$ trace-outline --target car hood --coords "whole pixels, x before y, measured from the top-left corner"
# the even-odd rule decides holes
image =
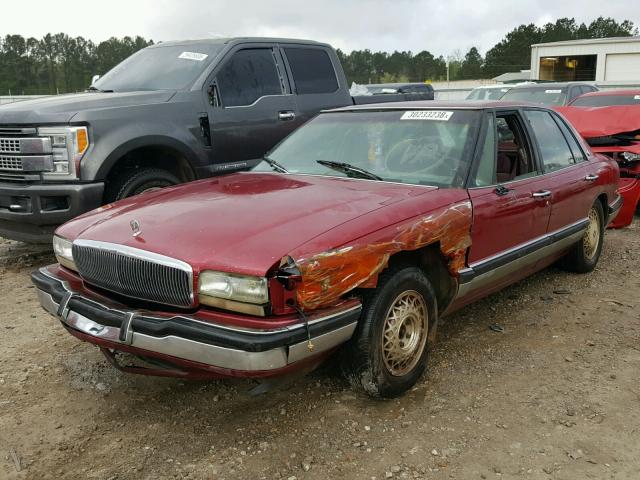
[[[114,243],[147,250],[187,262],[197,271],[209,269],[252,275],[263,275],[293,250],[339,226],[372,212],[435,191],[436,187],[413,186],[371,181],[319,176],[243,172],[195,182],[141,195],[97,209],[62,226],[56,233],[72,240],[79,238]],[[368,233],[360,226],[332,240],[337,245],[322,245],[321,248],[333,248]],[[381,222],[387,226],[404,219],[408,214],[396,208],[386,208]],[[142,233],[133,238],[131,224],[136,219]],[[380,222],[373,222],[369,228],[380,228]]]
[[[609,136],[628,132],[632,132],[640,129],[640,108],[634,105],[630,106],[622,105],[618,106],[592,107],[579,107],[571,106],[554,108],[572,123],[576,130],[586,139]]]
[[[92,92],[51,96],[37,99],[16,102],[0,106],[0,124],[22,125],[70,123],[79,112],[111,108],[122,107],[166,102],[176,93],[172,91],[146,91],[144,92],[118,92],[110,93]]]

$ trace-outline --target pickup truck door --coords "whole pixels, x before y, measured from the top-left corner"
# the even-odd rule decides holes
[[[473,209],[472,243],[468,255],[468,268],[462,277],[459,295],[465,304],[526,276],[532,271],[537,261],[532,256],[537,241],[545,236],[550,214],[550,194],[534,153],[534,149],[520,113],[516,111],[508,112],[488,113],[484,129],[484,147],[472,173],[468,189]]]
[[[210,169],[212,174],[222,171],[242,169],[256,164],[258,159],[295,128],[294,120],[297,115],[295,99],[291,93],[278,49],[274,46],[243,46],[230,52],[215,70],[211,83],[206,87],[209,100],[208,112],[212,157]]]
[[[297,127],[309,120],[322,110],[350,105],[353,103],[346,80],[337,56],[332,49],[322,46],[286,44],[281,44],[280,47],[291,83],[291,88],[295,95],[298,112],[295,122]]]

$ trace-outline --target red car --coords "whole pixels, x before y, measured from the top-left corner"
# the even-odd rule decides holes
[[[390,397],[408,390],[423,373],[440,318],[559,260],[571,271],[588,272],[596,266],[603,244],[605,227],[615,216],[622,202],[617,194],[618,166],[612,159],[595,155],[560,115],[543,107],[493,102],[445,104],[430,101],[350,107],[322,113],[281,142],[253,171],[233,174],[160,190],[102,207],[58,228],[53,245],[59,262],[32,275],[42,306],[54,315],[74,337],[98,345],[115,366],[140,373],[194,377],[268,377],[314,366],[340,347],[341,364],[352,383],[372,395]],[[124,351],[148,362],[146,367],[122,365]]]
[[[624,201],[623,206],[615,221],[611,223],[610,228],[622,228],[631,224],[635,213],[640,207],[640,90],[609,90],[584,94],[573,100],[569,107],[561,107],[555,108],[564,115],[591,146],[593,152],[609,156],[618,162],[620,167],[620,175],[619,192]]]

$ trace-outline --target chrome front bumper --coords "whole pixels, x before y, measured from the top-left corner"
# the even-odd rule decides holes
[[[129,311],[125,309],[109,307],[72,291],[67,282],[54,276],[45,267],[31,274],[39,300],[44,309],[62,322],[67,328],[85,335],[99,344],[106,342],[117,351],[119,344],[129,350],[133,349],[203,364],[222,369],[247,372],[276,370],[334,348],[349,340],[355,330],[361,309],[360,304],[327,316],[309,318],[308,328],[302,323],[270,330],[262,330],[234,327],[200,320],[190,315],[177,315],[173,317],[159,317],[145,312]],[[308,347],[307,334],[311,335],[312,351]]]

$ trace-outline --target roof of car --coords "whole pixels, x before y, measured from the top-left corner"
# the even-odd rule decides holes
[[[383,87],[381,88],[387,87],[392,88],[396,87],[411,86],[415,86],[419,85],[422,86],[427,85],[431,86],[429,84],[422,82],[407,82],[405,83],[393,83],[371,84],[364,85],[367,87]]]
[[[636,95],[640,95],[640,89],[634,89],[618,90],[612,89],[610,90],[604,90],[582,94],[580,97],[604,96],[609,96],[616,95],[614,96]]]
[[[379,103],[348,106],[324,111],[334,112],[364,110],[428,110],[437,109],[478,110],[502,108],[535,107],[542,107],[539,105],[531,102],[499,101],[500,100],[472,101],[467,100],[461,101],[444,101],[422,100],[415,100],[417,101]]]
[[[590,86],[590,84],[585,82],[553,82],[535,83],[531,83],[523,84],[514,86],[513,89],[538,89],[559,88],[563,88],[574,85],[585,85]]]
[[[327,44],[311,40],[286,38],[268,37],[216,37],[212,38],[184,40],[165,41],[157,43],[147,48],[151,48],[168,46],[191,45],[219,45],[241,43],[296,43],[329,46]]]

